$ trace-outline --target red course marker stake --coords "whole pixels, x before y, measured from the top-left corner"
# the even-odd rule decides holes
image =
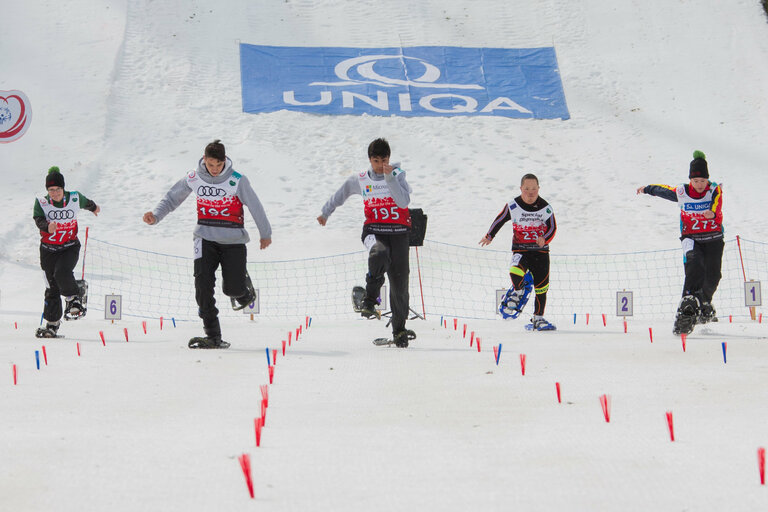
[[[161,315],[159,320],[160,322],[160,330],[164,329],[163,328],[163,318]]]
[[[670,439],[673,443],[675,440],[674,432],[673,419],[673,414],[670,410],[666,412],[666,416],[670,437]]]
[[[80,348],[80,344],[78,341],[76,344],[77,348],[77,353],[79,358],[81,355]]]
[[[470,347],[472,347],[473,343],[473,342],[475,335],[474,331],[471,331],[470,343]]]
[[[559,382],[556,382],[555,384],[557,397],[558,403],[561,403],[561,387]]]
[[[682,346],[683,352],[686,352],[686,344],[687,336],[684,332],[681,336]]]
[[[262,426],[261,419],[260,417],[254,419],[255,432],[256,446],[260,447],[261,436],[261,432]]]
[[[606,314],[603,313],[602,316],[602,320],[605,328],[607,325],[606,318]]]
[[[589,319],[590,315],[588,312],[586,315],[586,325],[589,325]]]
[[[454,318],[454,329],[456,332],[458,325],[458,323],[457,318]]]
[[[282,340],[282,355],[285,356],[286,350],[286,341],[284,340]]]
[[[521,370],[522,375],[525,376],[526,362],[526,355],[524,354],[520,354],[520,358]]]
[[[147,325],[146,321],[142,321],[142,326],[145,336],[147,333]]]
[[[13,364],[12,367],[13,381],[14,385],[17,385],[17,368],[16,364]]]
[[[102,343],[105,347],[106,346],[105,339],[103,332],[104,331],[99,331],[100,339],[101,337]]]
[[[477,352],[481,352],[481,341],[479,337],[477,338],[476,339]]]
[[[266,422],[267,402],[265,399],[262,399],[261,406],[261,426],[265,426]]]
[[[765,464],[766,466],[765,457],[766,450],[764,447],[760,447],[757,452],[758,456],[758,465],[760,477],[761,485],[765,485]]]
[[[46,366],[48,365],[47,358],[46,348],[43,344],[42,349],[42,351],[44,359],[44,362]]]
[[[466,338],[467,326],[467,324],[463,324],[463,338]]]
[[[604,394],[600,396],[600,401],[605,419],[606,422],[610,422],[610,395]]]
[[[269,374],[269,378],[270,384],[273,384],[274,370],[274,366],[269,366],[268,372]]]
[[[288,341],[289,345],[291,344],[292,332],[290,331],[288,331]]]
[[[253,500],[254,496],[254,492],[251,471],[250,455],[245,453],[237,457],[244,475],[250,496]]]
[[[127,328],[124,328],[124,333],[126,341],[127,342],[129,342],[129,339],[128,332]]]
[[[494,360],[496,360],[496,364],[498,365],[498,348],[497,346],[493,346]]]
[[[623,323],[624,331],[625,335],[627,332],[627,323],[626,318]]]
[[[653,328],[649,327],[649,332],[650,342],[653,343],[653,334],[652,329]]]

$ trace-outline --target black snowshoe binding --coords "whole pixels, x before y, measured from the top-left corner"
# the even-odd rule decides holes
[[[80,319],[86,315],[87,310],[88,288],[88,283],[84,280],[77,280],[76,283],[78,286],[78,294],[66,300],[63,317],[67,321]]]
[[[222,340],[220,336],[209,336],[205,337],[194,337],[189,340],[188,347],[192,349],[226,349],[230,347],[230,343]]]
[[[690,334],[697,322],[697,319],[700,313],[699,301],[694,295],[686,295],[681,300],[678,309],[673,329],[673,335]]]
[[[230,297],[231,302],[233,310],[239,311],[248,307],[253,304],[256,297],[256,293],[249,275],[246,270],[245,277],[245,282],[247,290],[246,294],[243,296],[238,298]]]
[[[45,327],[39,327],[34,335],[38,338],[59,338],[64,336],[57,334],[60,324],[60,320],[54,323],[48,322]]]
[[[365,300],[366,296],[366,289],[360,286],[354,286],[352,292],[353,311],[360,313],[364,317],[370,319],[374,318],[379,319],[381,318],[381,312],[376,309],[376,303],[369,303]]]
[[[415,339],[416,335],[414,331],[406,329],[398,332],[394,335],[392,339],[384,338],[378,338],[373,341],[373,344],[379,346],[386,346],[394,344],[396,347],[403,348],[407,348],[409,345],[409,341]]]
[[[711,322],[718,322],[715,309],[710,302],[702,302],[696,324],[705,324]]]

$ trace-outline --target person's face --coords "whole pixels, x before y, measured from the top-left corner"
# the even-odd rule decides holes
[[[211,176],[218,176],[223,170],[225,165],[225,161],[219,160],[215,158],[206,156],[204,159],[204,164],[207,170]]]
[[[527,204],[532,204],[538,199],[539,186],[536,180],[532,179],[527,179],[522,182],[521,188],[521,194],[523,201]]]
[[[691,178],[690,183],[693,188],[696,192],[700,194],[706,190],[709,180],[705,178]]]
[[[57,187],[48,187],[47,190],[48,194],[52,201],[58,202],[62,200],[64,193],[64,188],[55,186]]]
[[[389,164],[389,156],[385,157],[373,156],[369,158],[372,168],[375,173],[379,174],[383,174],[384,170],[383,168],[385,164]]]

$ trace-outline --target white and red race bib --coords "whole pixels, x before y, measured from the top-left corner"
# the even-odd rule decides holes
[[[365,224],[395,224],[410,227],[411,223],[410,213],[408,209],[398,207],[392,197],[388,186],[384,180],[375,181],[369,177],[367,170],[358,174],[358,180],[363,198],[365,215]],[[399,169],[394,169],[393,174],[397,173]]]
[[[53,233],[40,230],[41,242],[47,244],[61,246],[68,244],[77,238],[78,228],[77,218],[80,207],[79,194],[76,192],[70,192],[68,203],[61,207],[57,207],[52,204],[47,197],[37,199],[45,215],[46,221],[57,223],[57,230]]]
[[[722,213],[717,214],[714,218],[708,219],[704,216],[704,212],[712,210],[714,194],[718,184],[712,183],[702,198],[697,199],[691,197],[686,193],[684,184],[676,188],[678,203],[681,210],[681,235],[689,235],[718,232],[722,231]]]
[[[187,184],[197,197],[197,210],[198,224],[225,227],[244,227],[244,216],[243,205],[236,193],[238,184],[241,177],[237,172],[233,172],[229,179],[219,184],[211,184],[203,181],[194,170],[188,174],[186,178]]]
[[[529,211],[522,209],[514,200],[507,204],[513,224],[513,247],[526,246],[538,247],[537,242],[538,237],[543,236],[547,233],[548,227],[546,222],[553,214],[551,206],[547,204],[546,206],[536,211]]]

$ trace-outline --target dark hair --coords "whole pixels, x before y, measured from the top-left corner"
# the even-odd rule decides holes
[[[539,185],[539,183],[538,179],[535,175],[531,173],[528,173],[524,175],[521,180],[521,186],[522,186],[524,181],[528,179],[532,179],[536,181],[537,185]]]
[[[377,138],[369,144],[368,149],[368,154],[369,160],[372,156],[384,158],[391,156],[391,152],[389,144],[384,138]]]
[[[204,155],[207,157],[216,159],[220,161],[224,161],[226,159],[225,148],[219,139],[217,139],[210,143],[206,146]]]

